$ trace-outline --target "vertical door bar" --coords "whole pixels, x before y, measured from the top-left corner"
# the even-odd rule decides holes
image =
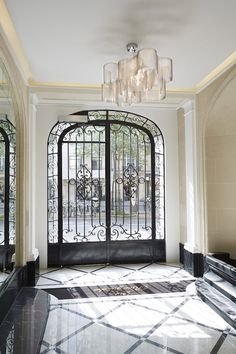
[[[155,197],[156,199],[155,186],[155,182],[156,184],[155,177],[155,144],[153,138],[150,139],[151,149],[151,204],[152,230],[152,259],[154,262],[154,258],[155,252],[154,252],[156,235],[156,222],[155,218],[156,214],[156,202]]]
[[[111,194],[110,187],[110,177],[111,175],[110,170],[111,166],[110,161],[110,125],[108,119],[108,111],[106,111],[106,115],[105,136],[105,141],[106,139],[105,146],[105,179],[106,201],[105,206],[106,204],[106,235],[107,253],[106,257],[107,259],[107,263],[111,262],[110,261],[110,249],[111,229],[111,211],[110,198]]]
[[[10,190],[9,181],[9,166],[10,160],[9,162],[10,151],[9,140],[7,136],[6,135],[4,139],[5,141],[5,169],[4,173],[5,173],[4,179],[5,177],[4,185],[5,183],[4,192],[4,230],[5,244],[7,250],[9,246],[9,188]]]
[[[63,199],[62,180],[62,175],[63,171],[62,164],[62,154],[63,138],[61,142],[59,138],[58,147],[58,248],[59,246],[58,253],[58,264],[61,265],[62,248],[63,232]]]

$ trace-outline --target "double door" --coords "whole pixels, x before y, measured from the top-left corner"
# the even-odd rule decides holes
[[[60,137],[58,144],[58,243],[49,245],[49,265],[128,262],[134,262],[158,260],[165,260],[165,244],[163,239],[156,239],[155,202],[155,148],[153,139],[146,129],[132,124],[127,123],[115,121],[96,122],[85,124],[75,124],[66,129]]]

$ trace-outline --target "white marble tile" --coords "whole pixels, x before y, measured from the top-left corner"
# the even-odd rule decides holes
[[[165,323],[154,331],[148,338],[148,339],[164,346],[173,348],[178,351],[185,353],[204,354],[210,353],[216,343],[221,335],[221,332],[214,330],[192,323],[188,322],[183,319],[178,319],[170,317]]]
[[[124,276],[129,274],[133,271],[132,270],[119,267],[110,266],[99,270],[98,270],[92,274],[94,274],[101,276],[99,277],[104,276],[107,278],[113,279],[119,279]]]
[[[197,322],[206,326],[212,327],[217,329],[224,330],[228,325],[220,316],[207,305],[202,301],[198,298],[194,299],[191,299],[179,309],[175,314],[175,316],[181,317],[192,320],[192,321]]]
[[[73,265],[68,267],[69,269],[73,269],[81,271],[86,273],[90,273],[95,271],[99,269],[104,267],[104,265]]]
[[[137,339],[113,329],[109,328],[98,323],[95,323],[81,332],[76,335],[72,337],[67,341],[58,346],[58,348],[70,354],[122,354],[131,346],[135,343]]]
[[[49,348],[47,347],[46,346],[42,344],[40,348],[40,353],[41,353],[45,350]]]
[[[61,267],[57,267],[55,268],[51,268],[41,269],[39,273],[41,274],[39,275],[49,275],[51,272],[63,269]]]
[[[43,340],[53,345],[62,339],[76,331],[90,322],[90,320],[88,320],[83,317],[60,308],[56,308],[50,311],[47,323]]]
[[[155,281],[159,279],[166,280],[166,277],[160,274],[157,274],[140,271],[135,271],[137,272],[134,272],[128,276],[123,279],[125,279],[131,281],[138,281],[142,282]]]
[[[80,303],[63,305],[61,306],[65,309],[69,309],[78,313],[80,313],[95,319],[107,313],[117,307],[120,303],[121,302],[109,301],[111,302],[106,301],[102,301],[100,302]]]
[[[48,287],[46,288],[53,286],[59,286],[59,284],[61,288],[61,285],[59,281],[48,279],[44,277],[41,276],[38,280],[36,286],[37,287]]]
[[[84,274],[84,275],[78,278],[71,280],[70,284],[71,283],[73,285],[77,284],[78,285],[85,286],[92,285],[105,284],[110,283],[110,281],[107,277],[98,275],[99,274],[91,273],[87,273],[89,274]]]
[[[135,334],[141,336],[145,335],[148,331],[166,316],[165,314],[155,312],[151,310],[145,309],[128,303],[123,305],[119,308],[115,310],[111,313],[107,315],[103,321],[113,326],[120,328],[126,332]]]
[[[231,335],[228,335],[220,348],[218,352],[218,354],[235,354],[236,352],[236,337]]]
[[[44,275],[48,278],[50,279],[60,281],[61,283],[65,283],[73,279],[74,278],[79,278],[79,277],[84,275],[84,273],[80,272],[79,271],[66,268],[62,268],[59,270],[57,270]]]
[[[181,296],[170,297],[166,296],[165,298],[159,298],[139,299],[135,300],[135,304],[149,308],[160,312],[161,313],[169,313],[181,304],[185,299],[185,297]]]
[[[147,266],[148,263],[140,263],[134,264],[130,263],[132,264],[126,263],[128,264],[118,264],[114,266],[118,267],[125,268],[132,270],[138,270],[146,266]]]
[[[51,346],[47,349],[46,353],[49,354],[56,354],[59,352],[57,351],[55,346]],[[42,350],[41,349],[40,353],[44,352]]]
[[[151,264],[144,268],[145,269],[140,270],[140,272],[150,273],[152,274],[156,274],[168,277],[174,273],[179,270],[179,267],[170,266],[166,265],[158,264]]]
[[[0,270],[0,282],[4,282],[5,278],[6,280],[7,278],[9,275],[9,274],[5,272],[1,272]]]
[[[167,281],[172,280],[177,280],[175,281],[183,280],[192,279],[196,279],[190,275],[186,272],[181,270],[182,271],[179,271],[173,274],[169,275],[166,279]]]

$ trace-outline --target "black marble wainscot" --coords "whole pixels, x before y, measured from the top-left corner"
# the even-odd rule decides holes
[[[39,255],[35,261],[28,261],[27,264],[27,286],[35,286],[39,278]]]
[[[40,352],[40,347],[47,321],[49,309],[49,295],[44,291],[33,288],[22,288],[16,298],[7,315],[0,325],[0,353],[3,354],[11,353],[16,354],[36,354]]]
[[[199,253],[192,253],[185,249],[183,244],[180,244],[179,246],[180,260],[179,258],[180,262],[184,265],[184,269],[194,276],[195,277],[202,277],[204,272],[205,263],[204,262],[204,258],[203,254]]]

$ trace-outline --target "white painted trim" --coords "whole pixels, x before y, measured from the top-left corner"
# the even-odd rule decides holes
[[[198,253],[200,253],[197,247],[196,247],[192,244],[190,244],[186,242],[184,245],[184,249],[188,251],[193,254]]]
[[[197,130],[196,119],[195,104],[195,100],[191,100],[187,102],[182,106],[184,111],[185,123],[185,147],[186,179],[186,210],[187,232],[187,239],[186,246],[190,252],[195,253],[202,253],[202,240],[200,220],[199,186],[198,173],[198,159]]]
[[[38,259],[39,254],[39,250],[36,248],[35,247],[32,251],[31,255],[29,257],[29,261],[36,261],[37,257]]]
[[[86,88],[50,87],[40,87],[30,87],[30,93],[37,94],[38,100],[37,104],[44,105],[50,105],[67,106],[71,105],[80,107],[82,106],[87,109],[96,109],[102,108],[107,109],[123,109],[123,107],[119,107],[115,104],[104,102],[101,99],[101,92],[100,88]],[[138,109],[147,108],[155,108],[166,110],[176,110],[191,99],[194,99],[195,95],[193,94],[184,94],[170,93],[166,99],[162,101],[158,102],[147,102],[125,107],[126,110]]]

